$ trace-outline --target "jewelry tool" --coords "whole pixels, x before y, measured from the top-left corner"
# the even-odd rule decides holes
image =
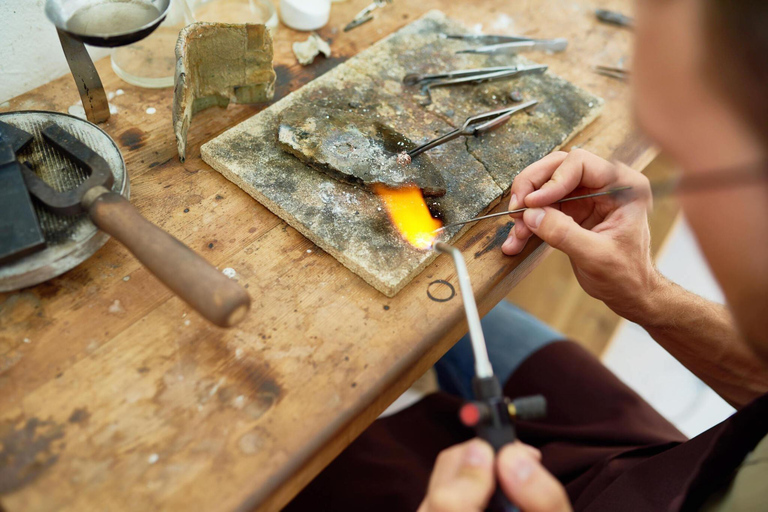
[[[528,66],[522,65],[520,66],[515,66],[474,70],[467,70],[452,72],[453,76],[448,76],[441,78],[437,75],[426,75],[420,80],[414,83],[426,82],[423,87],[427,90],[436,87],[469,83],[472,84],[477,84],[498,79],[531,74],[540,74],[545,72],[549,67],[545,65],[534,65]],[[408,75],[403,79],[408,78],[411,82],[416,78],[412,75]]]
[[[739,186],[768,179],[768,163],[762,162],[753,165],[740,168],[722,170],[694,175],[679,176],[651,183],[651,196],[656,197],[662,197],[676,193],[683,193]],[[530,208],[526,207],[518,209],[505,211],[477,217],[463,221],[447,224],[432,232],[439,232],[448,228],[497,217],[524,212]],[[578,196],[563,198],[551,204],[558,204],[583,199],[618,194],[633,188],[629,186],[622,186],[599,192]]]
[[[634,24],[634,19],[619,12],[602,9],[596,9],[595,14],[598,20],[605,23],[628,28],[633,28]]]
[[[38,199],[53,213],[64,216],[74,216],[85,212],[97,227],[122,243],[137,259],[172,291],[209,321],[221,327],[230,327],[244,318],[250,306],[250,298],[244,288],[220,272],[203,258],[173,237],[145,219],[125,197],[112,189],[115,178],[107,161],[82,141],[56,124],[50,124],[41,130],[42,137],[53,150],[65,156],[85,171],[85,178],[75,186],[62,191],[52,188],[25,164],[21,164],[23,177],[30,194]]]
[[[472,116],[466,119],[462,126],[441,136],[427,142],[407,152],[410,157],[414,157],[424,152],[461,136],[478,136],[483,133],[504,124],[516,113],[524,110],[537,104],[539,100],[531,100],[520,104]]]
[[[110,116],[108,101],[100,78],[91,58],[85,49],[85,44],[101,47],[114,47],[128,45],[146,37],[156,29],[165,18],[170,7],[170,0],[134,0],[130,2],[114,2],[107,0],[47,0],[45,6],[45,14],[56,27],[62,48],[79,92],[87,119],[95,124],[105,122]]]
[[[491,218],[523,212],[529,209],[529,207],[519,208],[519,209],[504,211],[477,217],[463,221],[447,224],[435,230],[434,232],[439,232],[445,229]],[[630,186],[624,186],[604,191],[584,195],[565,198],[556,201],[551,204],[558,204],[577,200],[616,194],[633,188]]]
[[[567,40],[564,38],[546,39],[536,39],[517,36],[488,35],[476,34],[464,35],[462,34],[444,34],[440,37],[468,41],[484,44],[480,47],[456,51],[457,54],[469,53],[484,54],[515,54],[526,51],[532,51],[537,50],[555,52],[560,52],[565,50],[567,46]]]
[[[451,255],[455,266],[461,295],[464,306],[475,363],[475,375],[472,382],[475,401],[465,403],[460,410],[459,417],[464,425],[474,429],[478,437],[488,442],[497,454],[505,446],[516,441],[516,433],[512,419],[532,420],[546,416],[546,399],[541,395],[523,397],[511,401],[503,395],[501,383],[494,373],[490,362],[478,311],[474,297],[466,264],[460,250],[450,245],[439,241],[434,246],[435,251]],[[488,507],[492,512],[514,512],[519,510],[508,499],[497,485]]]
[[[594,66],[594,72],[598,74],[619,80],[624,81],[628,81],[630,75],[630,71],[626,69],[619,67],[613,67],[600,65]]]
[[[421,105],[431,105],[431,89],[436,87],[466,84],[479,84],[485,82],[530,74],[543,74],[549,67],[545,65],[534,65],[528,66],[522,65],[520,66],[507,66],[455,71],[431,75],[421,75],[413,73],[405,76],[403,80],[406,85],[422,83],[422,91],[427,97],[427,102]]]
[[[346,32],[355,28],[373,19],[372,12],[379,8],[383,7],[392,2],[392,0],[376,0],[358,13],[353,19],[353,20],[344,27],[343,31]]]
[[[514,71],[518,69],[518,66],[501,66],[471,69],[451,71],[442,73],[430,74],[409,73],[403,79],[403,84],[410,86],[415,85],[421,82],[449,78],[456,78],[469,76],[473,76],[504,71]]]
[[[45,240],[31,199],[23,180],[21,164],[16,155],[32,142],[33,136],[25,131],[0,121],[0,264],[26,256],[45,247]]]

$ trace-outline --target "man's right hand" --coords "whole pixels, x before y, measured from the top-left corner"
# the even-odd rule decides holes
[[[509,209],[531,207],[523,214],[515,214],[516,224],[501,249],[505,254],[514,255],[521,251],[533,233],[553,247],[569,255],[577,279],[586,292],[605,303],[618,314],[632,320],[641,316],[650,306],[651,294],[666,282],[654,267],[650,251],[650,236],[647,215],[652,203],[649,181],[640,173],[620,164],[613,164],[584,150],[576,149],[569,153],[555,152],[526,168],[515,179],[512,185]],[[616,196],[604,196],[557,204],[552,204],[562,198],[590,193],[627,185],[633,188]]]

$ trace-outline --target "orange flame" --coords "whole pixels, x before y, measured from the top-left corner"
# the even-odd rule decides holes
[[[382,200],[389,216],[396,228],[404,239],[416,248],[424,250],[431,247],[437,236],[436,230],[442,226],[442,222],[432,217],[425,202],[420,189],[416,186],[411,185],[399,188],[390,188],[376,183],[373,189]]]

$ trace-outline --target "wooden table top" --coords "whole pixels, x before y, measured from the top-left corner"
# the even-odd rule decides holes
[[[200,112],[191,125],[187,162],[179,163],[171,123],[172,89],[139,89],[117,79],[107,58],[96,63],[107,91],[125,90],[111,102],[118,110],[103,127],[121,146],[131,180],[132,202],[148,218],[222,269],[233,268],[254,299],[250,316],[234,329],[222,330],[207,323],[155,279],[118,243],[111,240],[85,263],[54,280],[19,292],[0,294],[0,505],[7,511],[125,509],[148,510],[278,510],[463,334],[465,325],[460,296],[440,301],[457,283],[452,261],[442,255],[392,300],[381,295],[200,160],[199,145],[260,110],[264,106],[237,106]],[[533,2],[425,0],[417,3],[400,0],[376,12],[375,20],[345,34],[340,28],[370,1],[354,0],[333,5],[331,21],[319,34],[332,42],[333,56],[302,69],[291,52],[291,44],[307,36],[280,25],[275,40],[275,65],[278,76],[276,100],[434,7],[488,33],[520,33],[537,37],[568,37],[566,53],[530,55],[561,76],[606,99],[603,115],[570,143],[642,169],[656,154],[631,124],[628,84],[593,74],[592,64],[614,65],[631,52],[631,31],[596,23],[592,11],[599,6],[630,12],[630,0],[599,1],[549,0]],[[457,244],[465,256],[482,313],[497,303],[547,250],[533,242],[520,257],[504,257],[499,248],[510,225],[504,218],[475,225]],[[80,99],[69,74],[14,99],[0,111],[36,109],[64,111]]]

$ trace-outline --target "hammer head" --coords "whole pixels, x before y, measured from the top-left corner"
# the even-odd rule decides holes
[[[100,185],[110,190],[114,181],[114,177],[107,162],[100,156],[75,137],[55,124],[51,124],[42,130],[43,139],[70,159],[77,163],[89,173],[88,178],[73,189],[62,192],[58,192],[47,184],[25,165],[21,165],[24,179],[30,193],[41,201],[53,212],[64,215],[75,215],[85,211],[81,203],[83,198],[87,191]]]

